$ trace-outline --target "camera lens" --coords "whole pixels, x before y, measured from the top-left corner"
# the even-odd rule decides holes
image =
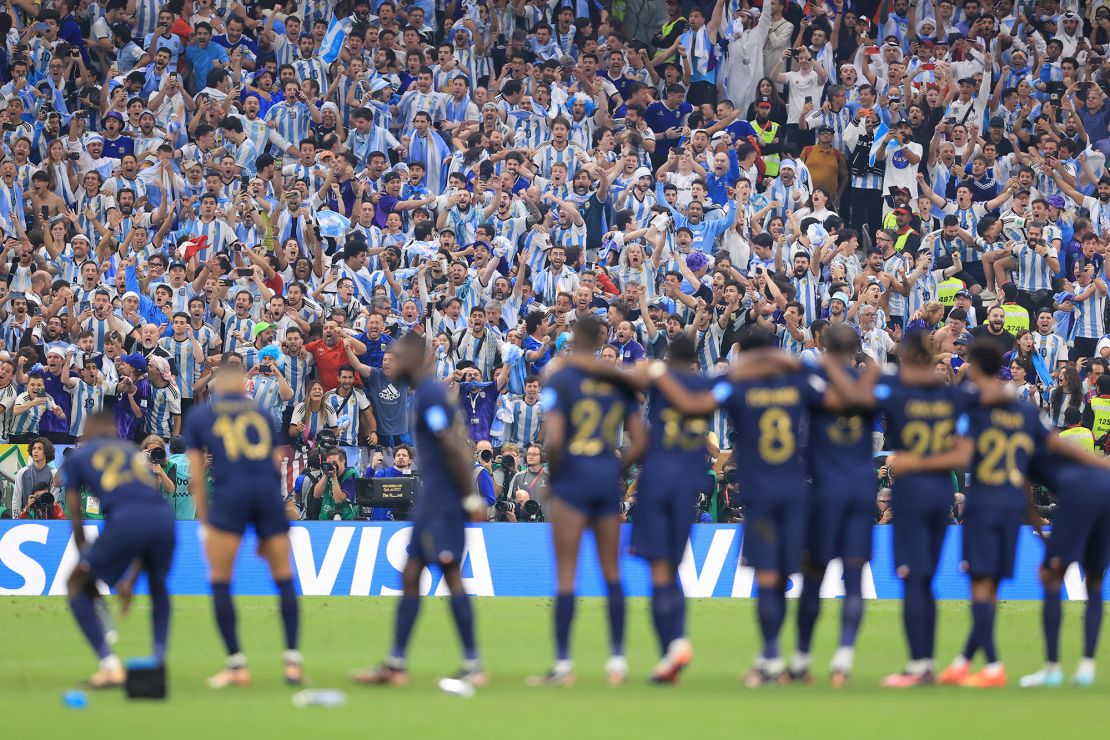
[[[491,450],[482,449],[479,453],[479,458],[482,462],[487,463],[491,462],[493,458],[493,454]]]

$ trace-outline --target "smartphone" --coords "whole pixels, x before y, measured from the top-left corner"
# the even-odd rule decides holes
[[[35,30],[41,32],[48,30],[49,26],[46,22],[35,23]]]
[[[873,45],[865,48],[865,53],[873,56],[879,54],[880,49],[878,45]]]
[[[931,71],[935,70],[935,64],[933,63],[927,63],[922,65],[922,69],[926,71]]]
[[[44,222],[49,220],[49,206],[41,206],[41,218]]]
[[[254,272],[253,268],[247,267],[249,268],[236,268],[236,275],[239,277],[248,277],[253,276]]]
[[[241,180],[243,188],[247,188],[250,184],[252,178],[248,175],[242,175]]]
[[[90,309],[90,301],[82,301],[79,305],[79,312],[82,313]]]
[[[804,99],[804,103],[809,104],[811,104],[813,99],[812,100],[812,96],[805,96]]]

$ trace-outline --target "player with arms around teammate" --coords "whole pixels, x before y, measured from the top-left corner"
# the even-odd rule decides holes
[[[813,483],[809,505],[806,541],[802,559],[803,589],[798,605],[798,646],[790,667],[791,679],[808,683],[812,639],[821,604],[820,589],[830,561],[840,558],[843,568],[844,598],[842,602],[840,642],[831,662],[830,681],[835,688],[845,686],[853,669],[855,643],[863,616],[862,571],[871,555],[877,481],[872,461],[873,411],[847,413],[840,403],[835,408],[829,404],[837,395],[830,389],[822,403],[811,410],[808,456]],[[829,326],[821,335],[826,352],[825,362],[835,363],[855,379],[863,373],[852,368],[861,342],[853,327],[841,324]]]
[[[744,483],[740,492],[745,511],[743,561],[756,571],[758,619],[764,646],[744,684],[752,688],[778,681],[786,668],[779,651],[778,639],[786,614],[786,588],[788,576],[798,570],[804,535],[809,488],[801,435],[808,408],[823,401],[827,386],[824,380],[798,367],[797,362],[772,349],[774,338],[765,331],[748,327],[739,337],[741,357],[727,379],[720,379],[709,393],[690,394],[669,375],[660,373],[657,365],[648,370],[671,403],[684,414],[711,413],[718,404],[730,414],[736,434],[734,449],[738,470],[744,471]],[[748,373],[751,367],[762,368],[768,372]]]
[[[153,627],[153,657],[161,664],[165,659],[171,611],[167,582],[175,545],[174,514],[161,496],[148,457],[133,444],[118,440],[114,418],[111,412],[97,412],[86,421],[85,443],[65,460],[61,472],[75,543],[82,556],[68,581],[69,603],[78,625],[100,659],[99,668],[88,681],[91,688],[119,687],[124,683],[125,675],[120,661],[107,644],[104,629],[95,612],[96,581],[103,581],[119,588],[125,612],[130,602],[130,586],[139,571],[145,571],[148,577]],[[105,523],[98,539],[86,550],[80,492],[85,487],[99,500]]]
[[[904,336],[900,351],[900,369],[895,373],[883,374],[876,383],[872,374],[858,381],[835,363],[828,363],[825,368],[831,382],[850,404],[864,408],[875,407],[884,414],[887,422],[886,437],[895,451],[886,461],[895,476],[891,500],[896,513],[893,528],[893,547],[896,570],[904,585],[903,620],[911,657],[904,671],[884,678],[883,687],[902,688],[934,683],[934,661],[936,622],[936,602],[932,586],[948,527],[953,499],[951,472],[965,462],[965,453],[956,446],[955,421],[975,396],[959,387],[944,384],[935,374],[930,339],[926,331],[911,331]]]
[[[203,524],[216,622],[228,656],[225,669],[208,680],[209,687],[218,689],[230,686],[249,686],[250,678],[245,655],[241,651],[237,631],[235,610],[230,591],[233,565],[247,525],[253,526],[258,542],[258,553],[267,561],[278,591],[285,639],[284,678],[291,686],[303,683],[302,657],[298,650],[299,615],[290,562],[289,526],[280,489],[279,470],[283,454],[276,444],[281,437],[270,414],[244,394],[245,373],[241,364],[221,365],[212,383],[213,396],[209,405],[191,407],[183,431],[191,471],[206,470],[205,452],[211,456],[212,493],[210,507],[204,475],[193,475],[188,484],[196,506],[197,519]]]
[[[544,409],[543,438],[551,473],[551,495],[550,514],[557,566],[557,588],[555,607],[556,662],[549,674],[529,679],[531,685],[571,685],[574,681],[573,663],[570,658],[569,639],[575,606],[575,580],[581,537],[587,526],[593,529],[602,573],[607,585],[611,654],[605,669],[610,683],[616,685],[627,680],[627,667],[623,647],[625,613],[623,588],[619,571],[621,472],[640,459],[647,444],[637,399],[631,389],[593,376],[589,372],[570,365],[555,369],[548,377],[540,399]],[[593,357],[600,344],[601,323],[596,317],[588,316],[576,322],[573,331],[573,353]],[[628,433],[629,445],[618,458],[622,425]]]
[[[681,670],[692,660],[692,648],[685,632],[685,596],[676,574],[695,519],[697,496],[703,482],[696,472],[706,467],[706,439],[709,429],[708,414],[685,415],[678,411],[658,389],[650,388],[647,398],[647,435],[649,455],[645,458],[638,477],[636,508],[632,528],[630,552],[650,562],[652,587],[651,612],[663,656],[650,677],[652,683],[675,683]],[[665,368],[687,391],[708,393],[716,381],[697,372],[696,346],[688,335],[680,334],[670,341]],[[629,370],[580,354],[558,359],[559,365],[570,365],[622,384],[643,387],[648,379],[643,366]]]
[[[420,576],[428,565],[439,565],[451,595],[450,606],[463,647],[464,659],[461,671],[452,678],[440,682],[440,688],[462,684],[470,690],[484,686],[487,680],[478,657],[475,640],[473,610],[462,581],[461,569],[465,545],[465,525],[468,519],[485,513],[485,503],[474,491],[472,464],[473,457],[457,406],[448,396],[446,387],[427,372],[427,344],[418,334],[407,334],[396,343],[395,360],[399,379],[414,389],[412,402],[415,443],[421,459],[421,485],[413,513],[413,527],[409,553],[402,575],[402,595],[396,611],[393,646],[390,655],[381,666],[351,674],[357,683],[407,685],[406,651],[420,606]]]
[[[1095,658],[1103,614],[1103,579],[1110,562],[1110,466],[1110,458],[1094,457],[1095,463],[1079,463],[1067,456],[1039,449],[1032,460],[1032,476],[1035,482],[1044,485],[1057,494],[1058,503],[1050,535],[1047,540],[1040,575],[1044,588],[1042,624],[1046,648],[1046,662],[1040,671],[1020,678],[1022,688],[1062,686],[1064,680],[1059,659],[1059,636],[1062,618],[1061,594],[1065,571],[1070,564],[1077,563],[1083,570],[1087,595],[1084,623],[1083,655],[1071,683],[1078,686],[1091,686],[1095,679]]]

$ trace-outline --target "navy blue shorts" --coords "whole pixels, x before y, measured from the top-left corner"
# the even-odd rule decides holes
[[[785,576],[798,572],[805,537],[807,518],[808,490],[803,490],[786,494],[769,494],[757,488],[760,492],[745,501],[744,530],[742,549],[742,559],[744,564],[757,570],[775,571]]]
[[[135,560],[141,560],[151,583],[165,585],[172,564],[175,542],[175,523],[173,514],[169,507],[152,506],[136,507],[106,520],[98,538],[94,541],[82,559],[95,579],[114,587]]]
[[[1072,563],[1078,563],[1086,569],[1102,572],[1110,565],[1110,490],[1099,488],[1069,499],[1066,493],[1060,496],[1060,501],[1045,548],[1044,562],[1046,566],[1055,563],[1065,567]]]
[[[276,535],[288,532],[290,527],[278,479],[271,482],[249,485],[239,485],[213,491],[211,507],[209,514],[209,524],[217,529],[240,535],[244,534],[248,525],[252,525],[260,542]]]
[[[975,499],[973,490],[969,495],[965,509],[962,531],[963,554],[962,559],[964,569],[972,577],[992,578],[1000,580],[1012,578],[1020,528],[1024,518],[1025,502],[987,502]]]
[[[609,486],[598,480],[582,481],[561,480],[551,484],[550,494],[591,520],[619,515],[623,496],[615,478]]]
[[[950,481],[945,477],[942,485],[936,477],[923,480],[915,476],[911,482],[904,479],[896,481],[892,490],[891,504],[894,511],[893,528],[893,549],[896,569],[900,577],[912,574],[932,578],[937,568],[951,516],[953,498]]]
[[[638,489],[633,519],[630,551],[635,555],[648,560],[663,560],[677,565],[682,560],[695,516],[695,510],[699,485],[693,476],[687,476],[688,480],[678,482],[655,476],[642,481]]]
[[[870,559],[872,547],[872,535],[876,511],[875,495],[876,479],[872,477],[854,482],[829,483],[813,487],[810,499],[805,550],[812,563],[823,566],[836,558],[866,561]]]
[[[410,544],[408,550],[410,557],[417,557],[428,564],[446,565],[452,563],[461,563],[465,546],[465,519],[454,516],[428,516],[414,519]]]

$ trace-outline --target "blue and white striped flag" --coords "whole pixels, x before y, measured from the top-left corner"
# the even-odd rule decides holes
[[[350,220],[337,212],[325,209],[316,212],[316,216],[320,231],[321,236],[338,239],[342,237],[350,227]]]
[[[880,116],[880,121],[874,132],[874,139],[869,156],[869,166],[874,168],[876,161],[876,155],[881,142],[888,132],[889,128],[884,120]]]
[[[340,55],[348,30],[348,23],[346,19],[341,21],[333,15],[331,19],[327,30],[321,42],[321,51],[320,55],[327,64],[332,64]]]

